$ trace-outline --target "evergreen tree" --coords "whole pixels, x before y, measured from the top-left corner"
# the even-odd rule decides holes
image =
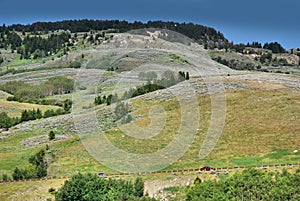
[[[190,79],[189,74],[189,72],[186,72],[186,76],[185,79],[188,80]]]
[[[21,114],[21,122],[28,121],[29,117],[27,110],[23,110]]]
[[[139,178],[136,178],[134,185],[134,195],[138,197],[142,197],[144,194],[144,180],[143,182],[142,178],[138,177]]]
[[[50,141],[55,139],[55,135],[54,131],[50,130],[52,131],[50,131],[48,136]]]
[[[42,113],[40,109],[38,108],[36,112],[36,119],[41,119],[42,117]]]

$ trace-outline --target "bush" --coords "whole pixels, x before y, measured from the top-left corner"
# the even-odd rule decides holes
[[[51,187],[48,189],[49,194],[50,193],[52,193],[56,191],[55,188]]]
[[[7,174],[2,174],[2,179],[3,181],[7,181],[11,179],[10,178]]]
[[[56,112],[52,109],[47,109],[49,110],[46,110],[43,116],[44,118],[53,117],[51,116],[56,116]]]
[[[39,152],[34,155],[30,156],[30,157],[28,161],[30,164],[26,167],[22,169],[17,167],[14,170],[12,175],[14,180],[20,180],[32,178],[39,178],[47,176],[47,166],[44,161],[45,153],[45,151],[44,150],[40,150]]]
[[[143,182],[142,178],[138,177],[139,178],[136,178],[134,185],[134,195],[138,197],[142,197],[144,193],[144,180]]]
[[[55,135],[54,131],[50,131],[48,136],[50,141],[55,139]]]
[[[13,126],[18,124],[20,122],[19,118],[13,118],[9,117],[7,113],[5,112],[0,112],[0,128],[8,129]]]
[[[144,190],[143,182],[141,179],[137,179],[134,186],[131,182],[120,179],[116,180],[117,179],[109,179],[101,178],[96,175],[90,174],[86,174],[84,175],[80,173],[75,175],[70,179],[66,181],[63,186],[59,189],[55,195],[56,201],[71,200],[80,200],[84,201],[91,200],[114,200],[118,201],[125,200],[155,200],[145,197],[141,197]]]
[[[281,174],[279,173],[274,173],[264,172],[261,170],[252,169],[248,169],[240,173],[236,173],[232,176],[227,178],[216,181],[195,182],[194,186],[188,188],[186,196],[188,201],[209,200],[207,201],[220,200],[251,200],[255,201],[262,200],[300,200],[300,173],[298,170],[295,174],[291,174],[284,170]]]

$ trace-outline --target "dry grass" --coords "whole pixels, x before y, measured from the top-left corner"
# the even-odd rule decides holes
[[[7,112],[9,116],[14,117],[20,117],[23,110],[27,110],[38,109],[38,108],[43,112],[44,112],[49,109],[51,109],[55,110],[60,108],[56,106],[42,105],[40,105],[27,103],[23,103],[12,101],[8,101],[1,99],[0,100],[0,112]]]
[[[1,99],[5,100],[9,97],[12,96],[12,95],[6,92],[0,90],[0,101]]]
[[[225,125],[222,135],[214,151],[205,160],[197,160],[197,151],[192,151],[195,147],[201,148],[201,143],[197,140],[191,148],[182,159],[174,164],[175,167],[191,164],[191,166],[196,165],[212,164],[217,166],[250,165],[272,163],[298,162],[300,159],[299,154],[293,154],[293,150],[300,149],[300,135],[299,137],[300,126],[299,122],[300,116],[300,95],[299,91],[283,90],[260,90],[248,91],[245,90],[241,91],[231,91],[227,93],[227,113]],[[271,153],[279,155],[279,157],[274,157],[267,155]]]
[[[207,132],[211,116],[210,103],[210,98],[206,96],[199,97],[200,122],[200,126],[195,140],[183,157],[170,166],[169,169],[198,168],[204,165],[211,165],[219,167],[241,165],[250,165],[272,163],[298,162],[300,159],[300,155],[292,153],[295,149],[300,149],[300,125],[298,121],[300,118],[300,95],[299,91],[285,90],[238,90],[227,92],[227,113],[225,125],[222,135],[217,145],[211,154],[207,158],[200,160],[198,155]],[[166,121],[165,125],[160,133],[152,138],[148,139],[138,139],[124,135],[120,129],[115,128],[106,132],[106,136],[114,145],[131,153],[151,153],[163,148],[169,144],[176,134],[181,118],[178,107],[178,103],[174,100],[159,103],[166,111]],[[111,173],[115,172],[102,165],[89,154],[81,142],[79,137],[74,136],[67,139],[59,141],[54,141],[49,144],[56,157],[51,166],[51,175],[71,175],[76,172],[106,172]],[[42,145],[37,147],[29,148],[21,147],[20,142],[26,138],[41,135],[40,130],[35,132],[21,133],[1,140],[1,163],[1,172],[5,173],[17,166],[27,164],[28,156],[34,153],[39,149],[45,147]],[[157,104],[157,100],[149,101],[136,100],[133,104],[137,110],[133,113],[142,117],[135,122],[142,127],[146,127],[150,122],[148,115],[150,107]]]
[[[166,119],[166,123],[161,131],[156,135],[150,139],[139,139],[131,137],[127,135],[122,137],[123,133],[120,129],[114,129],[110,131],[106,132],[106,137],[116,146],[121,148],[128,152],[135,153],[150,153],[156,151],[165,147],[173,138],[179,128],[180,122],[180,109],[178,103],[175,101],[171,101],[169,102],[159,103],[160,106],[164,108],[167,114]],[[133,114],[136,115],[143,116],[137,122],[137,126],[145,127],[150,124],[150,120],[148,116],[149,110],[152,106],[156,105],[158,101],[137,101],[133,104],[138,110]],[[157,128],[152,127],[153,130],[157,130]]]
[[[198,155],[208,128],[210,117],[210,101],[209,97],[199,97],[199,107],[201,118],[199,132],[194,142],[182,158],[173,164],[170,168],[187,168],[198,167],[207,164],[218,166],[252,165],[268,163],[275,163],[296,162],[300,160],[299,154],[294,154],[293,150],[300,149],[300,135],[299,137],[300,126],[299,122],[300,116],[300,95],[299,91],[285,90],[237,90],[227,92],[227,113],[225,125],[222,135],[217,145],[211,154],[203,160],[199,160]],[[153,152],[168,145],[178,130],[177,126],[180,121],[180,115],[176,103],[174,100],[164,103],[169,109],[165,126],[163,130],[160,134],[149,140],[141,140],[129,137],[125,135],[118,129],[114,129],[106,133],[108,139],[118,147],[132,153],[146,153]],[[155,104],[155,101],[146,102],[140,101],[134,103],[137,110],[135,114],[143,115],[136,123],[144,128],[150,123],[149,118],[145,116],[148,112],[151,105]],[[272,153],[280,157],[272,157]]]
[[[40,200],[45,200],[50,199],[54,200],[54,195],[53,195],[47,191],[51,188],[53,188],[56,190],[61,187],[62,184],[64,183],[65,179],[52,179],[54,180],[38,181],[25,182],[5,183],[1,183],[0,186],[0,200],[2,201],[19,200],[27,201]]]

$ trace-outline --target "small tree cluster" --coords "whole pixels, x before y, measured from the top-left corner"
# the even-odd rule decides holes
[[[277,42],[273,42],[269,43],[265,43],[263,47],[264,49],[268,49],[272,51],[272,53],[284,53],[287,51]]]
[[[20,122],[23,122],[32,120],[41,119],[43,117],[42,113],[40,109],[35,110],[35,109],[31,110],[23,110],[21,114],[21,117]]]
[[[180,81],[189,80],[190,79],[189,74],[189,72],[186,72],[186,73],[182,71],[179,71],[179,79]]]
[[[194,186],[187,188],[186,200],[191,201],[205,200],[209,201],[230,200],[251,200],[255,201],[264,200],[294,200],[292,201],[300,200],[300,169],[294,174],[290,174],[285,170],[281,173],[274,173],[264,172],[260,170],[252,169],[248,169],[241,173],[237,173],[230,177],[216,181],[195,182]]]
[[[84,201],[93,200],[111,200],[120,201],[124,200],[141,201],[156,201],[154,199],[144,196],[144,184],[143,179],[137,178],[133,185],[131,182],[120,179],[104,179],[92,174],[88,174],[84,175],[80,173],[75,175],[70,179],[66,181],[63,186],[59,189],[55,195],[56,201],[73,200],[80,200]]]
[[[103,95],[104,96],[96,96],[94,100],[94,102],[97,106],[98,105],[106,103],[106,105],[111,105],[113,103],[118,101],[118,97],[117,94],[113,95],[111,94],[107,96]]]
[[[14,170],[12,176],[14,180],[19,180],[33,178],[39,178],[47,176],[47,165],[44,158],[45,156],[45,150],[42,149],[37,153],[29,158],[28,161],[31,164],[27,167],[22,169],[17,167]]]
[[[20,118],[16,117],[9,117],[7,113],[5,112],[1,112],[0,115],[0,128],[8,129],[9,128],[23,122],[39,119],[44,118],[48,118],[54,116],[62,115],[70,112],[70,109],[72,105],[72,103],[70,100],[66,100],[68,101],[65,101],[64,110],[60,108],[56,110],[50,109],[49,109],[44,112],[44,115],[42,112],[39,108],[36,111],[35,109],[29,110],[24,110],[21,112],[21,116]]]
[[[265,64],[266,63],[267,64],[271,62],[272,60],[272,53],[268,53],[261,55],[260,59],[260,63]]]
[[[35,85],[33,86],[23,81],[11,81],[7,82],[4,84],[0,85],[0,90],[2,90],[15,96],[13,97],[9,97],[8,99],[9,101],[30,102],[39,102],[34,100],[38,99],[43,98],[43,97],[52,95],[63,94],[71,93],[73,91],[74,85],[74,81],[70,79],[66,78],[62,76],[56,76],[58,77],[53,77],[48,79],[46,82],[39,85]]]
[[[189,77],[189,72],[184,72],[180,71],[176,77],[173,72],[169,70],[168,70],[163,73],[163,74],[161,79],[156,79],[154,73],[156,72],[152,72],[139,74],[140,79],[145,79],[147,78],[148,80],[146,85],[144,85],[134,88],[130,88],[129,91],[125,91],[121,98],[118,98],[117,94],[114,95],[110,94],[110,95],[106,97],[105,95],[101,96],[96,96],[94,100],[94,104],[98,105],[106,103],[108,105],[109,105],[118,101],[127,99],[141,95],[152,92],[157,90],[164,89],[168,87],[172,86],[182,81],[187,80],[191,77]],[[148,79],[155,79],[152,82]],[[129,119],[131,118],[130,116]]]
[[[1,112],[0,115],[0,128],[8,129],[9,128],[16,125],[20,122],[20,119],[15,117],[16,118],[12,118],[8,116],[7,112]]]

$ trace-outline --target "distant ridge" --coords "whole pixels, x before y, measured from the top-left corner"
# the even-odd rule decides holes
[[[83,19],[81,20],[68,20],[53,22],[37,22],[30,24],[26,25],[18,24],[14,24],[6,27],[6,25],[0,26],[0,32],[7,30],[13,31],[28,32],[37,32],[61,30],[68,30],[72,32],[88,32],[92,30],[98,31],[107,30],[105,31],[113,30],[116,32],[125,32],[136,29],[147,28],[157,28],[168,29],[183,34],[199,43],[199,44],[216,43],[216,46],[227,44],[228,40],[224,36],[223,34],[213,28],[197,24],[189,23],[180,23],[169,21],[170,22],[158,21],[148,21],[147,23],[143,23],[138,21],[132,23],[127,21],[113,20],[93,20]]]

